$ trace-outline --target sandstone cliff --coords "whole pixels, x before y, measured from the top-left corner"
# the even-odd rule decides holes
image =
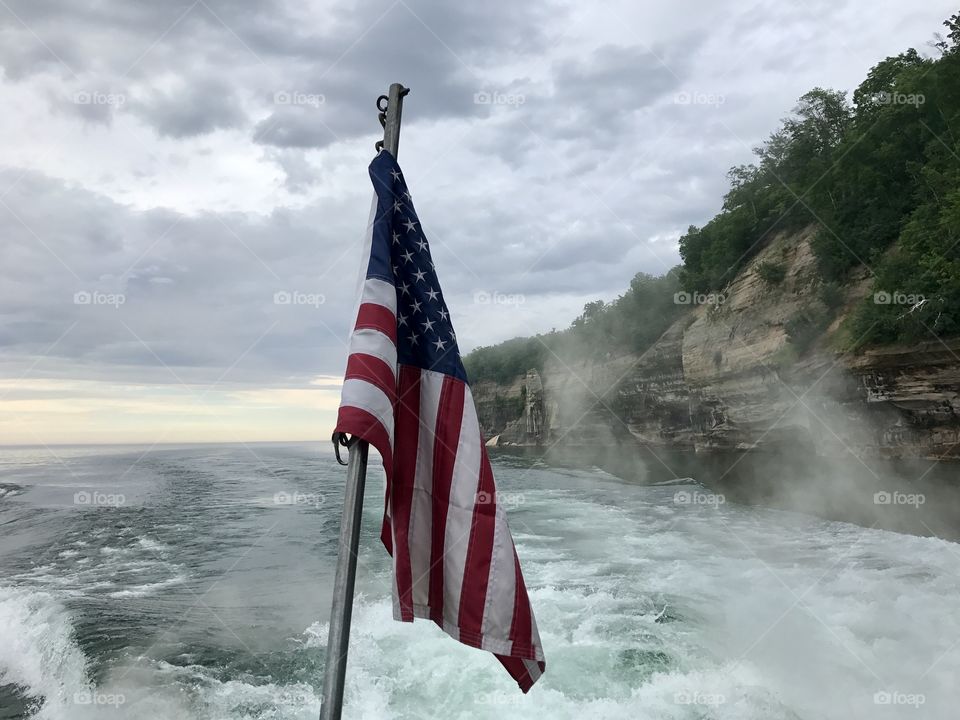
[[[473,387],[485,435],[502,444],[541,446],[617,445],[632,441],[647,446],[699,450],[736,450],[786,447],[823,456],[918,458],[960,457],[960,341],[942,342],[936,340],[910,347],[890,347],[855,354],[836,349],[850,344],[844,337],[844,317],[870,289],[866,272],[852,278],[841,295],[833,323],[816,334],[801,353],[788,338],[787,327],[798,318],[824,315],[826,310],[819,297],[820,282],[811,245],[812,229],[799,234],[775,237],[733,280],[716,303],[694,305],[642,355],[626,355],[592,363],[549,362],[540,374],[534,369],[507,386],[482,381]],[[763,264],[774,264],[786,270],[782,281],[766,282],[758,269]]]

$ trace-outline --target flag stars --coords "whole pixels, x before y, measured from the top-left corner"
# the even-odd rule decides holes
[[[418,337],[416,333],[411,333],[409,337],[410,344],[415,346],[418,342]]]
[[[436,301],[437,297],[439,293],[435,290],[432,288],[430,288],[426,295],[431,301]]]
[[[401,283],[399,287],[401,291],[402,294],[408,295],[410,294],[409,287],[406,283]]]
[[[398,314],[398,326],[405,326],[407,323],[407,316],[406,316],[401,313],[402,314]]]
[[[413,274],[417,282],[421,282],[425,280],[424,279],[426,272],[418,268],[416,272]]]
[[[408,232],[415,231],[416,229],[417,222],[413,221],[412,219],[408,219],[404,224]]]
[[[442,307],[439,311],[439,315],[442,321],[446,322],[448,318],[448,312],[443,308]]]
[[[395,244],[400,244],[400,237],[398,233],[394,232],[392,234],[392,242]]]
[[[402,254],[404,261],[408,263],[413,261],[412,260],[412,254],[413,253],[408,250],[407,252]]]
[[[414,300],[411,306],[413,314],[414,313],[421,312],[421,304],[419,300]]]
[[[390,173],[394,181],[399,181],[401,176],[399,172],[395,169],[390,171]]]
[[[436,341],[433,343],[438,351],[440,350],[444,350],[445,346],[446,343],[438,337]]]
[[[422,251],[426,250],[427,246],[427,245],[426,241],[421,238],[416,244],[417,245],[419,250]]]
[[[424,327],[424,332],[430,331],[434,328],[433,327],[434,322],[432,320],[428,319],[426,322],[422,323],[423,329]]]
[[[398,199],[394,203],[394,211],[398,212],[402,210],[404,206]]]

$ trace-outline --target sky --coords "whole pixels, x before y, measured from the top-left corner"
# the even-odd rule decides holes
[[[412,88],[404,106],[399,160],[415,199],[462,350],[567,326],[589,300],[617,298],[637,271],[660,275],[679,262],[677,240],[690,224],[702,224],[720,209],[729,167],[746,162],[805,91],[817,86],[852,91],[875,62],[911,47],[932,54],[927,44],[956,7],[940,0],[804,0],[631,2],[376,0],[322,2],[273,0],[0,0],[0,229],[0,444],[223,442],[328,439],[334,423],[372,190],[366,171],[381,133],[374,101],[394,81]]]

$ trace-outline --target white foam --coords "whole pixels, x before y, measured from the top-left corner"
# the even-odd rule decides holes
[[[22,687],[29,696],[45,699],[41,712],[35,717],[56,719],[71,717],[70,711],[75,707],[75,694],[88,692],[90,687],[87,677],[86,658],[73,642],[71,618],[60,603],[49,593],[0,586],[0,683],[11,683]]]

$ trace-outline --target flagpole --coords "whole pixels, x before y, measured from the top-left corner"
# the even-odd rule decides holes
[[[344,691],[355,580],[368,452],[368,442],[355,437],[348,439],[345,434],[335,433],[333,439],[339,461],[339,445],[349,446],[349,455],[339,542],[339,550],[335,576],[327,645],[327,650],[320,720],[340,720]],[[397,158],[403,98],[410,90],[395,82],[389,89],[389,95],[378,98],[377,104],[384,129],[383,142],[377,144]],[[383,99],[387,108],[380,107]]]

